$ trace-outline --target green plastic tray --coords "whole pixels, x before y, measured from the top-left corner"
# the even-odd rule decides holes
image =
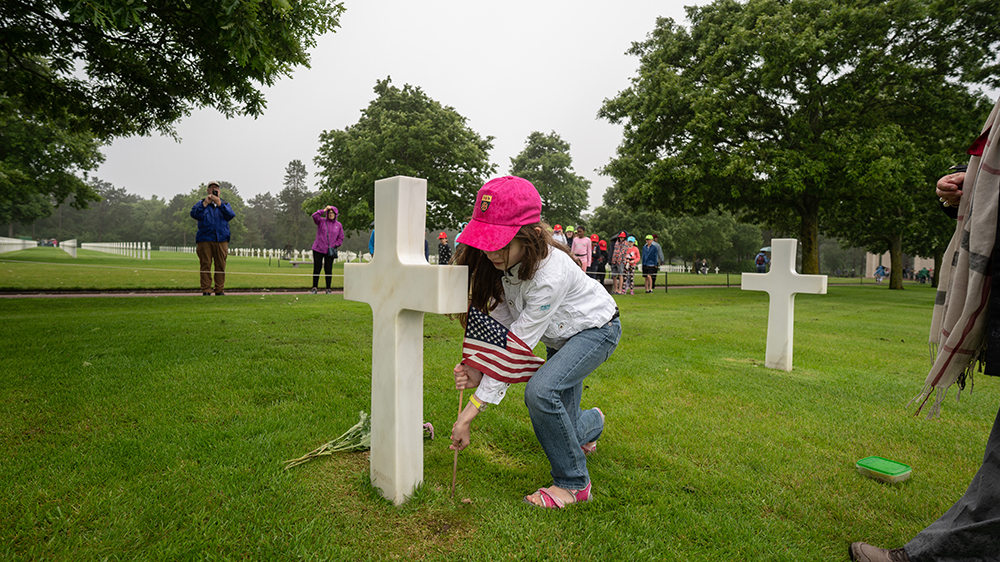
[[[856,462],[856,466],[860,474],[887,483],[898,483],[904,481],[909,478],[912,470],[909,465],[877,456],[870,456]]]

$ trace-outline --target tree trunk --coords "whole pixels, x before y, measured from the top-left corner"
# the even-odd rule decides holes
[[[902,275],[902,236],[897,234],[890,237],[890,279],[889,290],[903,290]]]
[[[801,215],[801,219],[799,236],[802,249],[802,274],[819,274],[818,218],[819,210],[819,205],[818,201],[806,201],[804,210]]]

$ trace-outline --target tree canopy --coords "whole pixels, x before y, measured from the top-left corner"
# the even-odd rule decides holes
[[[477,191],[496,169],[489,161],[488,153],[492,148],[492,136],[482,137],[467,126],[466,119],[453,108],[433,100],[418,87],[406,85],[402,88],[392,86],[390,77],[377,82],[374,89],[376,97],[363,112],[358,122],[342,130],[324,131],[320,136],[320,148],[314,160],[319,169],[321,195],[306,202],[306,208],[316,209],[331,203],[341,211],[340,220],[346,230],[365,230],[374,218],[374,182],[380,179],[401,175],[427,179],[427,226],[433,230],[453,227],[470,215]]]
[[[913,158],[886,166],[885,139],[899,139],[916,130],[953,132],[949,112],[961,103],[976,105],[983,97],[969,93],[968,85],[1000,85],[1000,29],[995,24],[995,4],[989,0],[878,0],[846,2],[839,0],[718,0],[706,6],[687,8],[690,30],[662,17],[646,40],[634,44],[629,52],[640,58],[640,68],[630,87],[604,103],[598,115],[624,127],[624,139],[615,157],[601,172],[613,177],[628,199],[678,213],[697,214],[718,206],[781,231],[797,234],[803,245],[803,272],[818,273],[818,234],[831,208],[862,193],[873,197],[881,186],[859,186],[855,180],[911,164]],[[855,158],[848,168],[845,153],[874,159]],[[920,143],[908,143],[895,150],[921,148]]]
[[[20,223],[27,224],[50,215],[56,206],[68,199],[75,208],[87,207],[88,202],[100,199],[97,193],[81,176],[95,169],[104,159],[99,150],[99,142],[87,131],[76,130],[70,123],[76,119],[68,115],[57,116],[31,115],[18,100],[0,95],[0,224]]]
[[[261,115],[267,103],[259,87],[271,85],[298,66],[309,66],[308,51],[319,36],[337,27],[344,3],[327,0],[207,0],[196,2],[160,2],[133,0],[97,0],[77,3],[52,0],[5,0],[0,3],[0,223],[29,222],[47,216],[67,199],[78,209],[99,200],[98,190],[85,176],[104,159],[97,148],[113,138],[155,132],[174,135],[173,124],[196,107],[212,107],[226,115]]]
[[[99,0],[84,2],[62,2],[54,0],[6,0],[0,4],[0,89],[5,97],[18,99],[30,114],[67,113],[81,118],[77,123],[101,139],[160,131],[172,135],[172,123],[189,114],[192,107],[212,107],[227,115],[261,115],[266,103],[258,85],[269,86],[298,66],[309,66],[308,49],[315,45],[317,37],[337,27],[344,3],[325,0],[204,0],[196,2],[163,2],[124,0]]]
[[[578,223],[581,212],[588,207],[588,191],[592,182],[572,171],[572,159],[569,153],[571,145],[554,132],[547,135],[537,132],[532,132],[527,139],[525,149],[511,160],[510,174],[524,178],[531,182],[540,193],[542,204],[542,217],[551,224],[561,224],[574,225]]]

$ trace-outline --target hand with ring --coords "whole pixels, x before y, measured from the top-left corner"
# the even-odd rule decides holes
[[[946,207],[958,206],[963,193],[962,189],[965,177],[965,172],[959,172],[947,175],[939,179],[936,185],[936,193],[939,197],[939,201]]]

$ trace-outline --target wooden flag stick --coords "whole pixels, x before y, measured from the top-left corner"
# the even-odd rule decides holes
[[[457,476],[458,449],[456,449],[454,454],[453,471],[453,476],[451,492],[451,497],[454,499]],[[462,407],[464,396],[464,389],[461,389],[460,392],[458,404],[458,415],[460,416],[462,412]]]

